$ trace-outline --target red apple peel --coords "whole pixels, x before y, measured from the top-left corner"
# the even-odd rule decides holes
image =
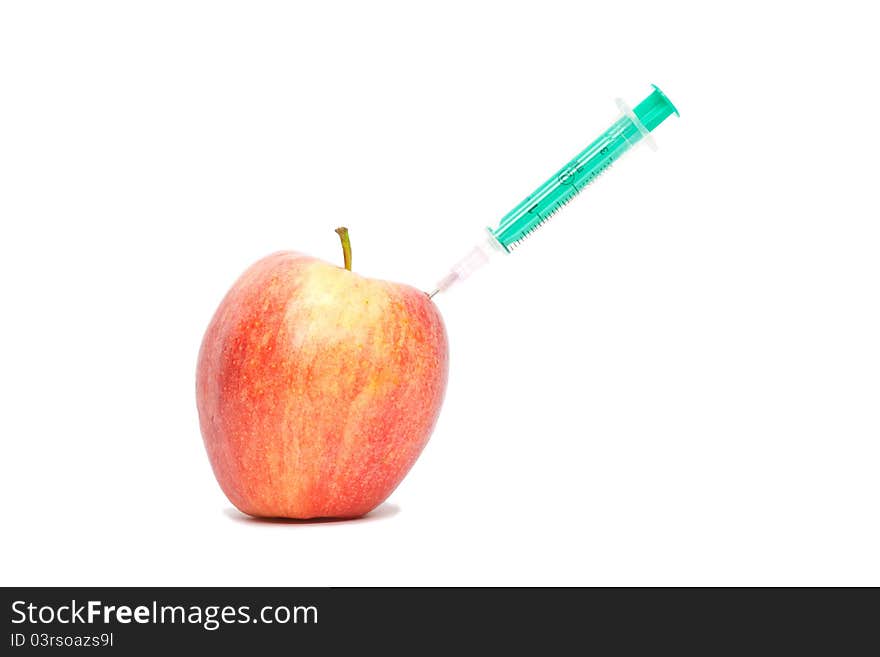
[[[347,231],[340,229],[346,269],[294,252],[277,252],[253,264],[237,281],[220,304],[204,336],[197,364],[197,402],[203,439],[215,476],[228,499],[241,511],[254,516],[296,518],[359,517],[383,502],[408,472],[426,444],[438,417],[446,386],[448,366],[448,341],[440,313],[425,293],[406,285],[368,279],[349,271],[351,260]]]

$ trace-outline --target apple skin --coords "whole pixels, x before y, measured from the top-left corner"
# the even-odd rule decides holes
[[[402,284],[364,278],[343,268],[294,252],[278,252],[251,265],[226,295],[205,332],[198,359],[196,389],[201,432],[214,473],[226,497],[241,511],[252,516],[306,519],[324,517],[349,518],[364,515],[385,500],[405,476],[427,443],[437,419],[445,391],[448,368],[448,342],[443,322],[435,305],[424,292]]]

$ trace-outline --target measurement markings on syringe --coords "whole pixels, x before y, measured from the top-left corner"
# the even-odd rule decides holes
[[[509,244],[508,247],[511,251],[517,248],[530,236],[539,228],[549,221],[556,213],[566,205],[585,187],[591,183],[609,168],[614,161],[613,157],[602,164],[600,168],[595,169],[586,180],[579,184],[572,182],[572,189],[564,197],[560,198],[548,212],[544,213],[538,213],[539,217],[538,221],[525,230],[517,239]],[[527,211],[528,214],[533,214],[539,203],[534,203]],[[583,164],[575,171],[578,171],[586,165]],[[602,153],[607,152],[607,147],[602,149]]]

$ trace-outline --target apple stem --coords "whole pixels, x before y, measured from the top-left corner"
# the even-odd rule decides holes
[[[343,251],[344,263],[345,270],[351,271],[352,257],[350,239],[348,229],[345,227],[339,227],[335,231],[340,237]]]

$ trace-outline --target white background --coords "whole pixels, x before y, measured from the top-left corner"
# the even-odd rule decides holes
[[[3,584],[200,585],[827,585],[880,584],[880,356],[877,68],[876,20],[868,3],[541,2],[526,3],[4,2],[0,7],[0,408]],[[377,512],[358,522],[308,524],[257,522],[236,513],[216,485],[201,443],[194,400],[194,367],[202,332],[223,294],[243,269],[268,252],[294,248],[341,264],[336,225],[351,227],[356,272],[429,288],[481,233],[614,120],[616,95],[635,105],[655,82],[682,111],[654,132],[661,150],[636,149],[511,257],[493,265],[438,300],[451,339],[451,369],[447,399],[431,442],[406,480]]]

